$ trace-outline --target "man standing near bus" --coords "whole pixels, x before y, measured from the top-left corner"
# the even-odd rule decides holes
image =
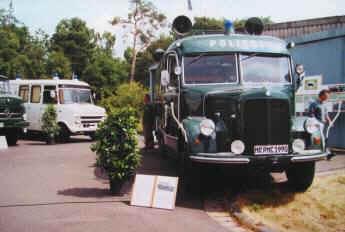
[[[330,117],[329,117],[327,108],[325,103],[326,103],[329,98],[330,94],[330,91],[326,89],[320,91],[318,97],[315,101],[310,104],[308,111],[308,113],[310,117],[314,117],[320,121],[323,125],[329,124],[331,121]]]

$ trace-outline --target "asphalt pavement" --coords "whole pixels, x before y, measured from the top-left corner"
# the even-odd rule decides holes
[[[166,232],[173,231],[215,231],[220,232],[226,230],[204,212],[201,198],[197,196],[179,197],[176,209],[172,211],[156,209],[134,207],[129,205],[129,195],[119,196],[110,196],[108,190],[108,183],[94,167],[95,155],[90,149],[91,142],[86,138],[74,139],[71,143],[54,145],[46,145],[42,142],[36,141],[19,141],[19,145],[0,152],[0,232],[6,232],[47,231],[51,232],[58,231],[98,231],[162,231]],[[138,173],[169,175],[175,175],[173,166],[170,160],[162,159],[157,153],[147,152],[144,156],[142,166]]]

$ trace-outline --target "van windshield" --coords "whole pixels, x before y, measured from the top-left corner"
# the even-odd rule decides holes
[[[245,54],[240,55],[240,60],[242,77],[244,83],[282,83],[286,84],[291,82],[289,59],[287,56],[260,55],[255,53],[251,54]]]
[[[86,89],[70,88],[63,88],[59,90],[59,96],[61,105],[62,104],[70,104],[77,103],[81,104],[86,103],[92,103],[92,98],[90,89]]]
[[[211,55],[202,54],[195,56],[188,56],[184,57],[184,84],[201,84],[232,83],[237,82],[237,77],[236,58],[235,54],[219,55]]]
[[[10,92],[9,83],[10,82],[6,80],[6,81],[4,80],[0,80],[0,94],[9,94]]]

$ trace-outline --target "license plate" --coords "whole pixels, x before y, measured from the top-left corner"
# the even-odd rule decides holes
[[[0,128],[3,128],[4,127],[4,123],[2,122],[0,122]]]
[[[254,148],[254,154],[256,155],[273,154],[286,154],[289,152],[289,148],[287,144],[282,144],[284,145],[255,145]]]

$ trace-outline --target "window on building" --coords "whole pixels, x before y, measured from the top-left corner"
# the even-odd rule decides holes
[[[29,94],[29,86],[27,85],[23,85],[19,87],[19,95],[22,99],[24,102],[28,102]]]
[[[31,103],[40,103],[41,95],[41,86],[32,86],[31,89]]]
[[[44,87],[43,96],[43,104],[56,104],[57,102],[56,90],[56,86],[46,86]]]

